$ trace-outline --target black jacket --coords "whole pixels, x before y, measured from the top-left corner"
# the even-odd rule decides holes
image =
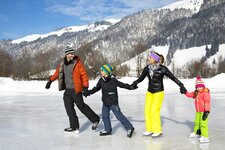
[[[154,93],[159,92],[164,90],[163,79],[164,75],[165,75],[175,82],[178,86],[182,87],[183,85],[169,70],[168,68],[162,65],[159,65],[158,69],[155,70],[153,75],[152,78],[150,77],[149,70],[148,66],[145,67],[142,73],[139,78],[135,81],[133,82],[139,83],[143,81],[146,76],[147,76],[149,80],[148,87],[148,91],[152,93]]]
[[[102,89],[102,100],[104,105],[109,106],[118,104],[118,98],[117,87],[128,89],[130,89],[130,85],[128,84],[123,83],[119,81],[113,76],[109,77],[109,79],[105,81],[103,78],[100,78],[96,86],[91,90],[89,90],[90,94],[93,94],[101,89]]]

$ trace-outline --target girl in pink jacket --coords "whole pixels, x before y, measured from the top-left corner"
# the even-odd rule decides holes
[[[195,104],[196,114],[194,124],[194,132],[190,134],[190,138],[198,137],[198,135],[200,135],[199,142],[202,143],[209,142],[208,127],[208,121],[210,110],[210,93],[209,89],[205,87],[204,83],[200,76],[197,76],[196,78],[196,82],[195,86],[196,90],[194,92],[180,91],[183,92],[187,97],[192,98],[196,99],[195,100]]]

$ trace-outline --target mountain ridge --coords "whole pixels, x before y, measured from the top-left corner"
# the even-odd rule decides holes
[[[43,38],[39,38],[33,41],[28,42],[26,41],[13,44],[12,41],[0,40],[0,47],[8,52],[16,58],[24,57],[22,56],[27,53],[31,56],[34,56],[38,53],[45,53],[51,50],[53,50],[56,56],[54,64],[63,54],[62,50],[67,44],[76,49],[77,49],[83,60],[87,62],[89,53],[93,58],[101,58],[106,62],[119,65],[142,53],[153,46],[164,46],[168,47],[168,50],[166,58],[167,66],[170,66],[174,54],[178,49],[180,50],[198,46],[203,46],[212,45],[207,50],[205,57],[209,58],[219,51],[219,45],[225,43],[223,36],[225,33],[222,27],[224,26],[225,3],[216,4],[211,7],[211,3],[206,9],[203,9],[196,13],[189,9],[176,9],[172,10],[168,9],[147,9],[125,17],[120,20],[110,24],[104,21],[95,23],[92,29],[93,29],[103,26],[102,30],[93,30],[93,32],[86,28],[77,32],[64,32],[59,36],[54,34]],[[52,68],[56,66],[51,66]]]

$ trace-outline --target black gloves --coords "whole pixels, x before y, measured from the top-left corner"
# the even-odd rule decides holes
[[[52,82],[50,79],[49,80],[46,85],[45,88],[48,89],[49,89]]]
[[[180,93],[182,94],[186,94],[187,92],[186,88],[183,86],[181,86],[180,89]]]
[[[135,84],[131,84],[130,86],[130,90],[133,90],[138,88],[139,87]]]
[[[138,82],[136,81],[134,81],[130,86],[130,90],[133,90],[138,88],[138,85],[137,87]]]
[[[91,93],[90,92],[87,87],[84,87],[83,90],[83,94],[85,97],[90,96]]]
[[[201,135],[201,130],[199,128],[196,132],[197,135]]]
[[[209,111],[205,111],[202,117],[202,120],[205,121],[208,117],[210,113]]]
[[[138,82],[136,81],[135,80],[132,84],[132,86],[137,87]]]

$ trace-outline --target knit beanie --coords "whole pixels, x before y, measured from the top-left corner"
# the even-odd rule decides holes
[[[203,87],[204,89],[205,86],[203,81],[201,77],[201,76],[198,75],[196,78],[196,80],[195,87],[198,88]]]
[[[99,68],[108,75],[110,75],[112,73],[113,69],[113,67],[111,65],[107,64],[103,65]]]
[[[70,54],[70,53],[75,54],[75,50],[69,46],[66,46],[66,48],[64,50],[65,55]]]
[[[149,57],[153,58],[156,62],[159,62],[160,60],[160,56],[158,56],[155,52],[151,51],[149,54]]]

